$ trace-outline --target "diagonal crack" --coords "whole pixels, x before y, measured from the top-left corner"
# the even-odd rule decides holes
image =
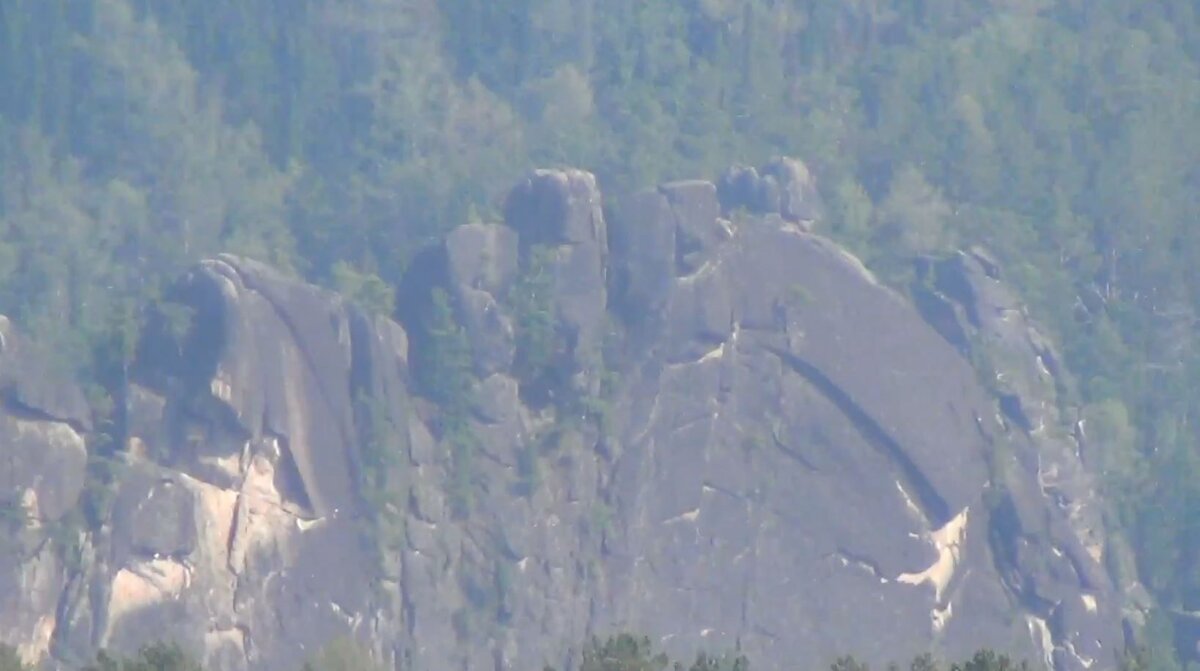
[[[885,583],[888,582],[887,578],[883,575],[878,563],[868,557],[853,552],[840,547],[834,552],[825,556],[828,558],[833,559],[841,562],[847,566],[853,565],[865,571]]]
[[[80,421],[59,416],[45,410],[26,403],[20,399],[15,392],[7,391],[0,398],[0,405],[11,415],[19,419],[33,421],[64,424],[80,435],[86,434],[89,430]]]
[[[847,393],[815,366],[790,352],[773,347],[766,347],[768,351],[779,357],[781,361],[803,377],[840,410],[849,420],[865,441],[890,461],[909,486],[907,490],[915,493],[917,504],[935,528],[939,528],[951,518],[949,506],[896,440],[863,408]]]
[[[782,440],[776,431],[772,431],[772,441],[776,448],[785,456],[795,461],[810,472],[818,473],[819,469],[809,459],[800,452],[787,444]]]

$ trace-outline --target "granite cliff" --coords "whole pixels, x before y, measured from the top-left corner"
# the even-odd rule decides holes
[[[68,666],[104,647],[127,650],[155,637],[176,639],[219,669],[292,669],[324,641],[349,633],[396,669],[532,669],[570,662],[586,635],[621,630],[646,632],[674,651],[741,649],[759,670],[819,666],[842,652],[876,663],[931,649],[958,657],[984,645],[1001,648],[1062,670],[1111,668],[1126,637],[1125,597],[1103,568],[1111,549],[1064,397],[1065,370],[984,251],[920,261],[912,301],[878,282],[856,258],[818,234],[822,205],[801,162],[781,158],[759,169],[736,167],[715,181],[674,182],[606,204],[591,174],[573,170],[535,171],[511,191],[500,222],[466,224],[414,260],[393,320],[245,258],[222,256],[198,263],[166,297],[185,319],[160,310],[148,318],[110,429],[117,443],[104,485],[96,485],[92,437],[102,430],[75,383],[55,376],[13,324],[0,321],[0,492],[12,541],[0,548],[0,640],[17,645],[24,657]],[[101,523],[87,530],[63,521],[72,509],[103,499]]]

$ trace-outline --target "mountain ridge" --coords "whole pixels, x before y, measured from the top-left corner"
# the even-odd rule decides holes
[[[812,177],[801,161],[779,158],[760,169],[734,167],[715,181],[669,182],[605,207],[594,177],[581,170],[535,170],[509,193],[502,223],[466,224],[416,259],[400,289],[396,322],[242,257],[223,255],[198,263],[165,297],[191,315],[182,330],[161,310],[147,318],[118,417],[123,432],[109,510],[64,553],[45,543],[4,556],[0,571],[13,596],[0,604],[0,639],[18,644],[29,659],[86,660],[99,646],[129,650],[152,635],[178,639],[219,669],[297,667],[312,643],[349,632],[397,668],[522,668],[570,662],[586,635],[620,627],[645,631],[680,649],[738,647],[762,669],[849,652],[875,663],[934,648],[961,655],[987,644],[1044,660],[1058,669],[1102,668],[1124,648],[1124,600],[1102,565],[1109,547],[1076,436],[1039,436],[1037,429],[1060,424],[1053,349],[1023,315],[981,250],[922,261],[916,308],[838,246],[813,233],[822,209]],[[34,435],[8,485],[50,500],[32,484],[61,469],[73,478],[59,495],[68,509],[85,490],[84,422],[51,431],[78,410],[22,420],[8,407],[4,439]],[[40,377],[4,345],[0,378],[37,408],[57,397],[24,392]],[[65,512],[25,504],[32,517],[19,536],[33,541]],[[1007,387],[986,387],[966,355],[993,355]],[[83,396],[67,382],[58,395],[68,407]],[[38,464],[31,453],[61,454],[62,465]]]

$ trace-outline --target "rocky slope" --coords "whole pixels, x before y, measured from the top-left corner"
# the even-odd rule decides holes
[[[568,662],[586,635],[628,628],[656,636],[672,651],[740,647],[760,670],[817,666],[846,651],[876,663],[931,649],[957,656],[989,644],[1062,669],[1108,668],[1124,641],[1120,597],[1102,567],[1108,549],[1091,485],[1058,400],[1060,365],[982,251],[923,262],[916,306],[877,282],[855,258],[810,230],[821,208],[804,164],[780,159],[761,169],[734,168],[719,180],[669,183],[604,208],[593,176],[579,171],[538,171],[511,191],[502,223],[465,225],[416,260],[399,296],[398,321],[368,315],[345,299],[228,255],[205,261],[178,282],[170,297],[186,320],[162,312],[148,321],[115,424],[121,446],[102,525],[86,533],[62,521],[92,486],[85,438],[97,432],[80,390],[47,374],[11,324],[0,322],[0,457],[6,521],[19,541],[0,547],[0,640],[19,645],[24,656],[69,665],[103,647],[130,649],[151,638],[176,638],[219,669],[294,669],[317,645],[349,632],[398,669],[531,669]],[[457,375],[468,385],[451,398],[431,388]],[[436,322],[447,306],[460,331]]]

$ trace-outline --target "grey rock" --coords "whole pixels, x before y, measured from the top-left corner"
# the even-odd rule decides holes
[[[171,453],[171,437],[168,433],[170,422],[167,417],[166,399],[163,395],[141,385],[134,383],[127,388],[125,404],[126,429],[129,443],[126,447],[129,451],[144,457],[153,458],[165,458]]]
[[[519,233],[522,248],[537,244],[552,246],[568,244],[587,244],[603,246],[607,241],[603,214],[601,210],[600,194],[594,175],[580,170],[537,170],[511,191],[506,201],[504,215],[505,223]]]
[[[60,625],[57,616],[58,599],[67,587],[63,564],[55,555],[55,549],[47,544],[32,556],[16,556],[0,545],[0,640],[16,647],[18,652],[27,663],[49,661],[52,639]],[[5,538],[6,544],[14,539],[10,536]]]
[[[502,225],[468,224],[456,228],[449,233],[445,243],[449,273],[449,281],[454,284],[484,291],[496,296],[504,296],[517,270],[518,260],[518,239],[515,231]]]
[[[917,265],[922,279],[915,293],[924,297],[918,303],[940,302],[944,307],[938,316],[922,311],[948,340],[966,339],[974,344],[975,354],[988,361],[990,369],[982,373],[990,377],[1007,420],[1019,434],[1013,438],[1016,453],[1027,469],[1036,469],[1045,485],[1046,496],[1068,511],[1066,524],[1091,557],[1101,557],[1108,550],[1095,482],[1082,460],[1084,449],[1074,425],[1081,411],[1070,408],[1058,394],[1074,384],[1049,340],[1038,330],[1012,288],[1004,283],[999,264],[984,249],[974,248],[939,259],[925,259]],[[1136,590],[1136,585],[1125,585],[1122,591]]]
[[[675,272],[674,265],[676,226],[667,198],[658,190],[642,192],[631,196],[621,203],[609,229],[612,254],[610,278],[614,307],[628,323],[652,322],[658,317],[670,291]]]
[[[565,333],[573,361],[578,369],[586,371],[599,348],[607,307],[608,236],[606,223],[601,205],[601,195],[593,174],[576,170],[556,171],[538,170],[511,191],[505,204],[505,224],[519,233],[522,257],[527,257],[534,246],[541,246],[550,252],[550,272],[553,278],[553,300],[559,328]]]
[[[573,663],[585,638],[627,628],[650,635],[677,656],[740,646],[758,669],[788,668],[795,659],[828,660],[847,652],[876,665],[933,648],[958,656],[989,645],[1073,671],[1113,658],[1122,645],[1121,600],[1095,555],[1103,527],[1088,527],[1089,491],[1068,445],[1046,443],[1033,431],[1039,421],[1058,421],[1053,390],[1066,371],[1000,278],[1000,265],[981,251],[926,262],[924,292],[916,306],[877,282],[856,258],[805,229],[821,209],[811,177],[800,162],[779,159],[760,169],[733,169],[718,182],[676,182],[624,199],[607,225],[594,177],[579,171],[536,171],[509,194],[503,226],[468,224],[417,257],[401,291],[398,312],[411,328],[359,312],[339,297],[240,258],[223,256],[200,263],[170,293],[196,314],[182,342],[149,324],[127,396],[128,462],[106,530],[83,538],[84,558],[74,575],[64,577],[51,556],[0,556],[0,635],[64,664],[106,646],[125,652],[152,638],[177,637],[217,670],[297,668],[314,647],[342,634],[357,637],[386,663],[409,668],[526,668]],[[505,307],[507,292],[536,245],[548,250],[555,326],[565,338],[577,397],[528,407],[510,368],[515,327]],[[77,500],[85,457],[79,426],[54,412],[28,417],[0,409],[0,456],[19,455],[6,484],[35,492],[41,515],[60,514]],[[413,394],[410,371],[422,365],[420,318],[437,286],[446,290],[473,350],[475,379],[464,418]],[[1020,356],[1005,392],[1027,423],[1006,419],[965,356],[980,339]],[[1068,478],[1043,489],[1048,464]],[[376,543],[361,533],[376,526],[389,532]],[[601,364],[619,374],[600,387]],[[381,482],[388,497],[366,500]]]
[[[90,414],[79,387],[55,375],[45,360],[4,316],[0,316],[0,390],[6,396],[0,408],[0,495],[6,502],[19,503],[23,501],[29,513],[39,521],[55,521],[75,505],[83,487],[87,456],[84,435],[90,424]]]
[[[0,642],[12,644],[27,663],[36,664],[48,660],[59,623],[59,601],[71,582],[61,545],[47,541],[47,531],[60,525],[59,542],[83,542],[77,525],[69,521],[68,514],[78,507],[85,482],[87,462],[85,431],[91,427],[91,414],[78,387],[53,371],[44,356],[4,317],[0,315],[0,392],[4,393],[0,413],[0,503],[5,509],[0,550]]]
[[[779,213],[786,221],[799,222],[810,222],[820,218],[823,211],[815,181],[805,164],[793,158],[775,157],[762,170],[763,174],[772,177],[780,187],[780,206]]]
[[[776,183],[761,178],[756,168],[739,165],[735,165],[728,169],[721,177],[717,185],[718,192],[723,211],[730,213],[739,209],[745,209],[753,213],[778,212],[778,192]]]
[[[459,322],[466,330],[473,354],[474,367],[477,375],[485,376],[510,370],[515,352],[515,335],[512,320],[493,296],[485,291],[459,286],[456,292],[455,306]]]
[[[449,298],[455,321],[465,329],[469,341],[475,375],[483,377],[511,369],[515,348],[512,318],[507,311],[510,290],[518,272],[518,239],[515,230],[501,225],[467,224],[453,229],[443,243],[424,250],[412,263],[399,292],[400,303],[398,312],[413,334],[415,351],[421,349],[427,341],[429,320],[432,314],[432,291],[444,290]]]
[[[205,262],[188,275],[175,290],[179,300],[190,303],[212,349],[181,358],[177,367],[167,363],[165,374],[177,378],[180,386],[206,390],[213,413],[225,421],[214,424],[235,425],[246,438],[269,433],[284,439],[289,459],[297,469],[302,500],[319,516],[355,506],[348,455],[355,444],[351,390],[351,317],[345,303],[327,292],[291,280],[256,262],[225,255]],[[241,448],[234,442],[228,449]],[[147,348],[153,352],[153,338]]]
[[[124,554],[145,557],[182,557],[193,553],[197,539],[193,513],[196,503],[194,492],[170,479],[160,479],[149,474],[143,474],[126,481],[113,513],[113,526],[119,536],[118,545]]]
[[[506,298],[518,268],[517,234],[512,229],[499,225],[468,224],[452,230],[445,242],[447,277],[458,321],[466,330],[472,349],[476,373],[483,378],[494,373],[509,371],[515,352],[513,325],[501,304]]]
[[[718,183],[717,188],[723,211],[729,213],[742,208],[756,214],[778,214],[786,221],[806,226],[822,216],[822,204],[815,183],[807,167],[797,159],[785,157],[776,157],[759,169],[743,166],[735,166],[726,171]]]
[[[715,186],[711,182],[699,181],[686,181],[663,185],[660,190],[666,198],[675,224],[675,275],[684,276],[697,272],[711,255],[715,246],[729,237],[729,232],[717,221],[721,213]]]
[[[0,315],[0,394],[10,411],[66,423],[78,430],[86,431],[92,428],[91,410],[80,388],[64,373],[55,369],[48,359],[48,355],[26,339],[4,315]]]
[[[0,410],[0,490],[6,501],[23,502],[29,513],[36,519],[42,521],[55,521],[76,505],[84,484],[87,455],[83,437],[66,424],[59,422],[33,420],[27,417],[13,416]]]

